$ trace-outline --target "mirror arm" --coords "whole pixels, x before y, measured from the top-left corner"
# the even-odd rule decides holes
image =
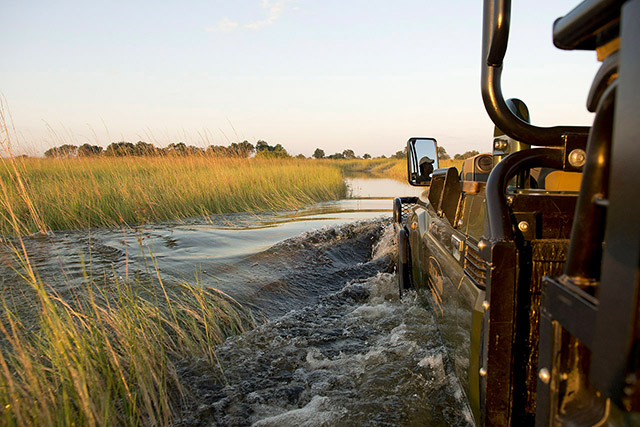
[[[484,5],[483,28],[483,44],[481,90],[485,107],[492,120],[499,129],[507,135],[514,139],[531,145],[544,146],[563,146],[566,134],[588,134],[589,127],[568,126],[540,127],[534,126],[522,120],[512,112],[505,101],[501,87],[502,64],[507,48],[510,19],[511,5],[511,0],[485,0]]]

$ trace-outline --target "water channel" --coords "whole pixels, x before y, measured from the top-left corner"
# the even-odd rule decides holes
[[[430,309],[418,294],[411,293],[399,301],[391,264],[395,249],[391,221],[391,200],[394,196],[419,194],[417,189],[390,179],[349,179],[350,199],[321,203],[295,211],[273,213],[216,215],[184,221],[142,225],[133,230],[105,229],[59,232],[52,236],[35,236],[25,239],[27,250],[43,281],[62,294],[80,286],[86,274],[126,278],[134,274],[147,274],[150,256],[155,263],[154,274],[160,274],[164,282],[197,282],[219,289],[251,308],[261,321],[258,327],[242,335],[229,339],[216,350],[225,380],[206,366],[194,362],[182,367],[181,375],[193,398],[177,423],[184,425],[275,426],[448,425],[470,425],[471,416],[462,392],[452,372]],[[6,251],[0,252],[2,289],[6,294],[21,283]]]

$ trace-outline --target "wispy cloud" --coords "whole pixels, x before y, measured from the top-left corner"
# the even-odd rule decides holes
[[[254,30],[258,30],[267,26],[273,25],[282,15],[286,9],[288,4],[293,2],[296,0],[262,0],[261,7],[267,11],[267,16],[265,19],[240,25],[238,22],[232,21],[227,17],[226,17],[215,25],[217,26],[207,28],[206,31],[229,32],[239,29]]]
[[[227,17],[217,23],[216,26],[206,28],[206,32],[229,32],[233,31],[238,28],[239,24],[236,22],[232,21]]]
[[[243,28],[255,30],[271,25],[277,21],[283,13],[287,4],[292,2],[289,0],[274,0],[276,1],[262,0],[262,7],[268,11],[268,15],[266,19],[244,25]]]

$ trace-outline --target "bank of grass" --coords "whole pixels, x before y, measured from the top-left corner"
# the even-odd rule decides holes
[[[71,159],[3,158],[0,170],[0,179],[6,183],[7,201],[0,206],[0,235],[31,233],[37,231],[75,229],[104,226],[118,226],[184,218],[219,213],[292,209],[323,200],[331,200],[346,197],[346,187],[340,170],[327,164],[301,159],[226,158],[202,156],[170,157],[103,157]],[[17,219],[17,226],[10,221],[10,208]]]
[[[400,161],[396,159],[377,158],[373,159],[326,159],[321,161],[338,168],[346,175],[367,174],[373,177],[384,177],[384,173]]]
[[[407,163],[406,159],[378,159],[333,160],[332,162],[346,174],[350,174],[354,175],[362,173],[372,177],[394,179],[403,182],[407,182]],[[446,160],[439,160],[439,168],[455,167],[461,172],[463,160],[457,160],[450,159]]]

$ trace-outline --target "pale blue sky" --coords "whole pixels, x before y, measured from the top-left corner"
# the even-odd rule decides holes
[[[61,143],[98,143],[103,146],[119,140],[152,142],[160,146],[180,141],[196,145],[226,145],[233,141],[263,139],[273,145],[280,143],[292,153],[309,155],[319,146],[328,154],[351,147],[359,156],[366,152],[375,155],[395,153],[412,136],[434,136],[451,154],[473,149],[489,151],[492,128],[479,95],[482,1],[375,1],[247,0],[225,1],[42,1],[20,0],[0,4],[0,92],[7,102],[22,148],[36,154]],[[519,97],[528,104],[534,124],[590,124],[592,118],[584,108],[588,88],[598,66],[594,52],[562,52],[553,47],[550,34],[553,20],[571,10],[578,2],[565,0],[515,1],[512,10],[512,29],[503,78],[503,91],[507,97]]]

